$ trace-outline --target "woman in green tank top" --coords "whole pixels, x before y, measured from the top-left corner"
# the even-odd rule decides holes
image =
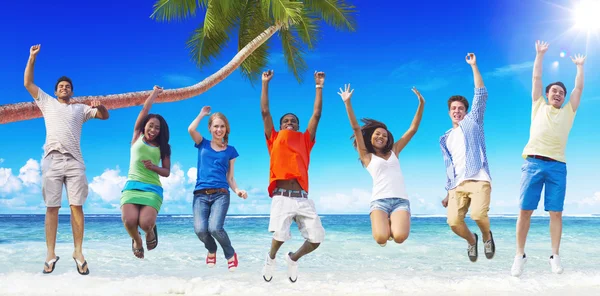
[[[168,177],[170,173],[170,158],[169,131],[168,126],[163,117],[157,114],[149,114],[150,109],[156,97],[162,92],[162,88],[155,85],[153,91],[147,99],[135,123],[131,149],[130,164],[127,183],[123,189],[121,200],[122,220],[126,229],[132,240],[132,251],[137,258],[144,258],[144,249],[142,239],[138,227],[145,232],[147,249],[151,250],[157,247],[158,241],[157,229],[155,222],[163,200],[163,191],[159,176]]]

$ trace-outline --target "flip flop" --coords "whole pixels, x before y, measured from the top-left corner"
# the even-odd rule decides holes
[[[52,267],[50,271],[46,271],[46,269],[43,270],[44,275],[45,274],[49,274],[53,272],[55,268],[57,262],[59,261],[60,257],[58,256],[56,256],[56,258],[49,260],[51,261],[45,262],[45,266],[49,268],[50,268],[50,264],[52,264]]]
[[[144,257],[144,249],[143,247],[139,249],[135,249],[134,246],[134,241],[132,238],[132,250],[134,254],[135,257],[141,259],[145,258]],[[141,257],[136,256],[136,253],[141,253]]]
[[[76,267],[79,274],[82,275],[88,275],[89,273],[89,267],[85,272],[81,272],[80,269],[80,265],[82,270],[84,268],[87,266],[87,262],[85,259],[83,263],[80,262],[80,261],[75,258],[72,259],[74,259],[76,263]]]
[[[155,237],[154,239],[150,241],[146,241],[147,248],[149,251],[154,249],[157,247],[158,243],[158,237],[157,230],[157,226],[155,225],[153,229],[153,230]],[[154,247],[151,247],[152,246]]]

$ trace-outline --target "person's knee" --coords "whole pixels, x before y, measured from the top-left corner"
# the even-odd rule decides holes
[[[222,228],[213,227],[209,226],[208,231],[211,235],[215,237],[217,236],[221,236],[221,235],[224,231],[224,229]]]
[[[47,207],[46,213],[50,215],[58,215],[58,214],[60,207]]]
[[[401,233],[401,234],[393,236],[394,241],[399,244],[403,243],[408,237],[410,235],[407,233]]]
[[[473,221],[478,222],[484,222],[489,220],[487,213],[488,212],[472,212],[470,216]]]
[[[551,220],[562,220],[562,212],[550,211],[548,212]]]
[[[122,220],[125,226],[129,228],[136,227],[138,226],[138,220],[136,216],[135,218],[127,215],[123,215],[122,218]]]
[[[464,224],[464,217],[456,216],[452,216],[454,217],[448,217],[447,222],[448,225],[453,229],[460,227]]]
[[[140,229],[141,227],[144,232],[152,232],[153,230],[154,224],[155,226],[155,221],[147,220],[141,220],[140,223]]]
[[[381,245],[381,244],[385,244],[388,240],[389,239],[389,235],[381,234],[378,233],[373,235],[374,239],[377,243]]]

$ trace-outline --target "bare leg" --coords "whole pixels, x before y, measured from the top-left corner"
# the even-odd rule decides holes
[[[517,242],[517,248],[516,255],[521,255],[525,254],[525,250],[524,252],[527,236],[530,228],[531,216],[534,210],[521,210],[517,222],[516,236]]]
[[[374,239],[378,244],[383,245],[387,244],[388,239],[391,235],[390,228],[390,222],[388,214],[386,212],[379,210],[373,210],[370,215],[372,230],[372,234]]]
[[[562,232],[562,212],[549,211],[550,217],[550,229],[552,249],[552,255],[559,255],[559,250]]]
[[[141,206],[139,214],[139,225],[145,233],[146,241],[147,242],[151,241],[155,239],[154,232],[153,230],[155,226],[158,213],[153,207],[147,206]],[[157,246],[147,246],[148,250],[152,249]]]
[[[307,239],[303,244],[295,253],[290,253],[290,258],[294,261],[296,261],[305,255],[310,253],[316,249],[317,249],[320,244],[321,243],[310,243]]]
[[[82,206],[77,206],[71,205],[71,222],[74,241],[74,248],[73,257],[83,263],[85,259],[82,252],[82,245],[84,233],[84,215],[83,211]],[[87,272],[87,265],[79,270],[82,272]]]
[[[474,234],[469,230],[465,222],[463,221],[459,221],[461,222],[454,224],[456,225],[451,225],[451,228],[453,232],[467,241],[470,245],[474,245],[476,242]]]
[[[58,222],[58,217],[59,207],[47,207],[45,219],[45,232],[47,249],[47,253],[46,262],[56,258],[55,250]],[[44,264],[44,270],[49,272],[52,268],[52,264],[50,264],[50,268],[47,268]]]
[[[408,237],[410,232],[410,212],[408,212],[403,210],[399,210],[392,213],[391,218],[391,232],[395,242],[399,244],[403,243]]]
[[[126,230],[130,236],[134,240],[133,248],[138,249],[142,249],[143,245],[141,237],[138,231],[140,210],[140,206],[133,204],[124,204],[121,209],[122,211],[122,220],[124,224]],[[137,253],[135,257],[143,258],[143,253]]]
[[[271,259],[275,259],[277,253],[280,248],[283,244],[285,242],[274,240],[276,239],[272,239],[272,243],[269,255]]]

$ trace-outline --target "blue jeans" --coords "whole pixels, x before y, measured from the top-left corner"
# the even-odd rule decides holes
[[[567,169],[565,163],[556,161],[549,161],[527,157],[525,163],[522,167],[520,203],[522,210],[536,210],[541,197],[542,189],[545,185],[544,210],[547,211],[562,212],[564,204],[566,191],[566,185]]]
[[[216,239],[222,247],[226,259],[232,258],[235,252],[231,244],[231,242],[223,226],[230,202],[230,193],[216,193],[214,194],[195,194],[193,201],[194,231],[198,237],[204,244],[209,253],[216,253],[217,247],[215,240]]]
[[[370,212],[376,210],[380,210],[386,212],[390,217],[393,212],[401,210],[405,211],[410,213],[410,201],[406,199],[402,198],[384,198],[382,199],[378,199],[370,202]]]

